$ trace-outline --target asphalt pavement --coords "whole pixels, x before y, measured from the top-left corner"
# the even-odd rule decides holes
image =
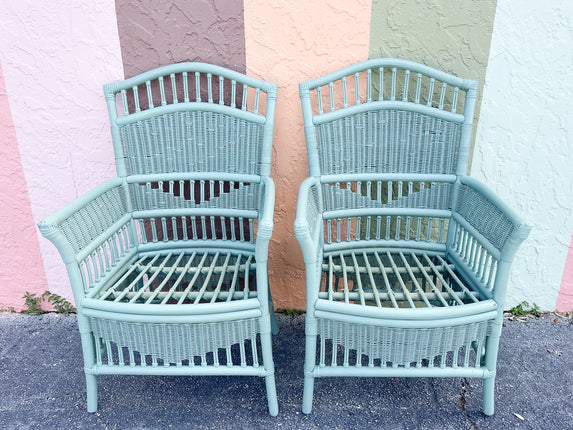
[[[537,318],[505,319],[499,354],[496,387],[496,413],[490,418],[481,412],[481,381],[473,379],[403,378],[328,378],[316,380],[313,409],[311,415],[304,415],[300,410],[303,384],[304,316],[278,314],[280,332],[273,340],[279,408],[279,416],[268,416],[264,380],[254,377],[220,377],[102,376],[98,377],[99,395],[98,413],[86,413],[85,387],[81,349],[76,317],[52,313],[39,316],[0,312],[0,429],[70,429],[75,428],[110,429],[395,429],[573,429],[573,319],[552,314]]]

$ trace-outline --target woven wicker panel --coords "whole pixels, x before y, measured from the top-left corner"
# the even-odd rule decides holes
[[[463,217],[498,249],[502,249],[507,239],[513,231],[513,225],[509,218],[500,209],[481,194],[466,185],[460,185],[460,194],[456,211]]]
[[[254,123],[218,113],[202,111],[188,111],[161,115],[120,127],[120,133],[126,160],[128,174],[151,174],[193,171],[198,172],[220,172],[246,174],[260,174],[260,166],[263,132],[263,125]]]
[[[475,354],[471,352],[473,342],[480,351],[486,337],[491,332],[491,325],[489,321],[451,327],[420,329],[412,329],[371,326],[320,319],[318,319],[318,331],[320,338],[317,365],[349,365],[386,367],[391,366],[413,366],[468,367],[476,365]]]
[[[367,173],[427,173],[452,174],[456,172],[461,132],[461,124],[447,121],[419,113],[395,110],[381,110],[357,114],[316,126],[321,174]]]
[[[192,366],[198,364],[213,364],[215,353],[219,363],[219,350],[223,348],[225,360],[224,365],[258,365],[257,336],[259,329],[258,319],[253,319],[196,324],[135,323],[95,318],[89,318],[90,327],[98,344],[104,349],[104,354],[98,349],[97,364],[142,365],[167,365],[168,364]],[[238,357],[233,350],[235,345],[239,345]],[[147,363],[142,357],[148,358],[152,363]]]
[[[90,202],[60,224],[59,228],[63,234],[72,246],[75,252],[82,250],[85,246],[89,244],[123,216],[126,212],[126,207],[123,194],[120,188],[113,188]]]

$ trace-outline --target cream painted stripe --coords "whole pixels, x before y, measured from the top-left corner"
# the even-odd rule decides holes
[[[368,58],[371,0],[347,0],[334,2],[325,0],[283,0],[270,2],[263,0],[245,0],[245,35],[247,74],[276,83],[280,86],[276,112],[272,176],[276,183],[277,195],[275,213],[275,226],[269,259],[270,284],[273,290],[275,304],[279,307],[303,308],[305,295],[304,268],[299,248],[293,233],[298,186],[308,174],[308,169],[298,88],[299,81],[316,77]]]
[[[482,110],[477,132],[472,175],[490,185],[512,206],[528,219],[533,228],[527,240],[519,250],[513,266],[506,309],[524,300],[540,306],[542,310],[554,310],[560,290],[571,298],[573,286],[570,274],[564,276],[564,267],[572,271],[572,264],[565,265],[573,228],[573,160],[571,100],[573,100],[573,58],[570,54],[573,48],[573,2],[567,0],[525,1],[498,0],[498,4],[483,95]]]
[[[1,29],[0,50],[9,98],[34,220],[38,221],[59,208],[104,179],[115,175],[114,162],[105,102],[102,90],[103,83],[123,78],[123,74],[114,4],[113,0],[94,1],[82,0],[72,2],[60,0],[41,2],[33,0],[5,3],[0,18]],[[68,279],[61,259],[52,244],[41,237],[40,244],[50,290],[66,297],[72,297]]]

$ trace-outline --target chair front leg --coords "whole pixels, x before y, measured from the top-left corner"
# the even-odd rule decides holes
[[[314,370],[316,365],[317,337],[318,328],[316,318],[307,311],[305,325],[305,351],[304,374],[304,384],[303,391],[302,412],[305,414],[310,414],[312,407],[314,388]]]
[[[484,414],[490,416],[494,414],[495,404],[494,394],[495,390],[495,376],[496,370],[500,336],[498,335],[492,335],[487,337],[486,341],[485,356],[485,367],[494,375],[483,379],[482,405]]]

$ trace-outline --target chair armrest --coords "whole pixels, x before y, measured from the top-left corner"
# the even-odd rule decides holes
[[[273,219],[275,200],[275,188],[273,180],[269,177],[263,176],[261,186],[260,208],[259,213],[257,229],[256,245],[256,258],[258,262],[263,262],[267,260],[268,256],[268,248],[274,225]]]
[[[300,245],[305,263],[309,263],[316,262],[319,257],[319,252],[322,241],[322,235],[323,231],[322,222],[322,213],[323,209],[319,191],[320,183],[317,177],[308,177],[300,186],[297,202],[297,206],[296,219],[294,225],[295,235]]]
[[[273,180],[269,177],[264,176],[262,179],[262,195],[258,223],[258,233],[270,238],[272,233],[274,224],[273,222],[273,218],[275,202],[275,186]]]
[[[459,222],[461,217],[465,222],[483,238],[487,240],[492,246],[500,252],[500,260],[511,262],[518,248],[529,234],[531,227],[492,190],[482,183],[470,177],[461,177],[459,180],[457,197],[454,209],[454,219]]]
[[[126,209],[126,200],[122,185],[122,181],[119,177],[105,182],[75,200],[54,214],[39,222],[38,226],[41,233],[55,245],[66,264],[78,263],[84,259],[98,247],[112,236],[119,230],[132,218]]]

